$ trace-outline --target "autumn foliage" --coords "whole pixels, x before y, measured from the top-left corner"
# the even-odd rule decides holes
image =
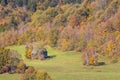
[[[21,62],[20,56],[17,52],[17,51],[12,50],[8,49],[0,48],[0,73],[6,73],[4,72],[15,73],[24,73],[24,72],[26,68],[26,66],[22,60]]]
[[[120,0],[62,0],[58,0],[55,2],[52,0],[51,1],[47,0],[43,1],[44,0],[35,0],[32,2],[24,2],[23,0],[19,1],[23,3],[19,4],[17,0],[15,1],[16,5],[11,5],[12,2],[6,4],[6,0],[2,0],[0,3],[1,4],[0,8],[1,12],[0,19],[0,46],[3,47],[11,45],[20,45],[35,42],[41,42],[45,45],[49,45],[49,46],[57,48],[63,51],[75,51],[83,53],[86,53],[82,55],[88,55],[88,59],[87,63],[91,64],[95,64],[97,61],[95,57],[94,50],[95,47],[95,51],[98,54],[111,57],[112,58],[116,58],[120,56],[120,26],[120,19],[119,21],[120,15]],[[30,49],[26,49],[26,58],[30,59],[31,57],[31,53],[32,49],[28,48]],[[90,50],[90,54],[88,49],[89,48],[94,48]],[[6,58],[2,60],[7,60],[7,58]],[[22,7],[25,6],[24,8]]]

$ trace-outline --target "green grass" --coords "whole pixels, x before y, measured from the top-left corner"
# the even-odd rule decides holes
[[[50,56],[56,56],[56,57],[42,61],[33,60],[29,60],[24,57],[24,51],[25,51],[23,46],[13,46],[9,48],[16,50],[21,54],[24,61],[28,66],[33,66],[37,69],[41,69],[47,71],[52,78],[54,80],[120,80],[120,74],[119,69],[120,71],[120,65],[119,63],[111,64],[107,64],[103,66],[83,66],[82,64],[81,55],[80,53],[70,52],[61,52],[61,51],[50,48],[48,48],[48,52]],[[20,76],[20,74],[0,74],[0,80],[17,80]],[[101,61],[103,61],[102,59]]]

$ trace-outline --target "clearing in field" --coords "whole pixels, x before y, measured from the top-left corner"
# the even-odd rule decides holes
[[[47,71],[50,76],[51,76],[53,80],[119,80],[120,72],[119,74],[120,66],[119,68],[120,64],[119,63],[111,64],[107,64],[103,66],[83,66],[82,63],[81,57],[81,53],[71,52],[62,52],[58,50],[50,48],[47,48],[48,52],[48,53],[50,56],[54,56],[53,58],[42,61],[36,60],[32,60],[26,59],[24,55],[25,55],[25,51],[24,46],[11,46],[13,47],[8,47],[15,50],[16,50],[21,54],[24,61],[28,66],[33,66],[37,69],[39,69]],[[1,74],[0,76],[0,80],[16,80],[22,75],[18,74]],[[100,60],[98,61],[102,61],[104,60]],[[105,61],[107,61],[106,59]]]

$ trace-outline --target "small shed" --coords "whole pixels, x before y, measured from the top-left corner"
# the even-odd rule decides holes
[[[32,52],[31,59],[35,59],[42,60],[46,59],[48,57],[47,52],[48,51],[44,48],[40,48],[42,49],[33,49]]]

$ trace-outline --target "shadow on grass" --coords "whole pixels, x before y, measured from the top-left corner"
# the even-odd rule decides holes
[[[104,66],[105,64],[105,62],[99,62],[94,66]]]
[[[52,56],[47,56],[47,59],[50,59],[56,57],[56,55],[50,55]]]

